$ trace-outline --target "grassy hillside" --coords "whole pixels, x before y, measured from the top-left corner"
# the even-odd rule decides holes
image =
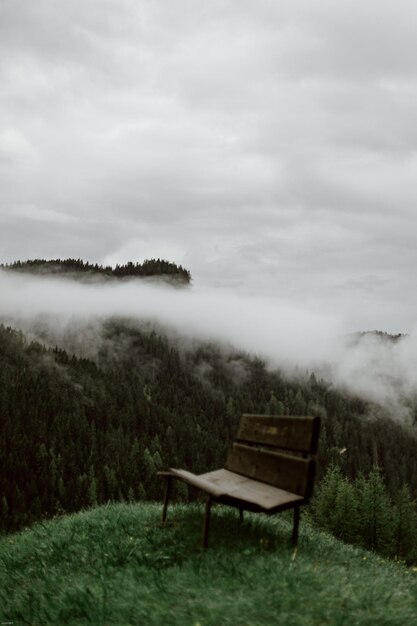
[[[169,510],[169,522],[165,527],[159,522],[160,504],[109,505],[51,521],[0,539],[0,621],[16,624],[151,624],[216,626],[220,624],[247,625],[265,624],[306,625],[403,625],[417,623],[417,571],[342,543],[302,522],[298,555],[293,559],[288,543],[291,525],[290,519],[284,515],[269,518],[259,515],[247,515],[244,524],[239,524],[237,511],[218,506],[212,511],[211,546],[205,553],[200,548],[202,509],[197,505],[176,505]]]

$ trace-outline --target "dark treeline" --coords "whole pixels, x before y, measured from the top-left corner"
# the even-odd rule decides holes
[[[99,351],[95,361],[71,355],[59,347],[47,348],[39,343],[27,341],[22,332],[0,325],[0,497],[1,527],[3,531],[13,530],[45,517],[112,500],[158,499],[163,486],[156,476],[156,470],[169,466],[180,466],[199,473],[222,465],[241,412],[276,414],[320,414],[323,418],[319,466],[321,473],[343,453],[346,474],[352,479],[369,472],[376,462],[383,468],[389,492],[394,495],[406,483],[415,498],[417,494],[417,475],[415,471],[416,439],[414,433],[384,417],[369,419],[370,405],[356,397],[341,393],[309,372],[291,382],[278,371],[270,371],[261,360],[206,344],[186,349],[158,332],[121,320],[111,320],[103,326]],[[180,497],[193,497],[184,485],[178,488]]]
[[[374,337],[381,341],[390,342],[396,342],[401,339],[408,337],[408,334],[402,333],[392,334],[384,331],[376,330],[369,331],[362,331],[354,333],[347,335],[347,338],[351,340],[352,343],[357,343],[364,338]]]
[[[178,279],[186,283],[191,282],[191,276],[190,272],[181,266],[165,260],[157,259],[146,260],[142,263],[138,263],[128,262],[127,264],[117,265],[113,268],[110,266],[104,266],[87,262],[80,259],[73,259],[56,259],[52,260],[36,259],[24,261],[19,260],[9,264],[4,264],[0,265],[3,269],[24,272],[42,274],[72,274],[77,273],[81,274],[99,275],[107,277],[119,278],[134,277],[150,277],[165,276]]]
[[[390,496],[387,490],[381,471],[376,465],[367,476],[360,475],[354,480],[349,480],[344,473],[342,465],[331,465],[321,483],[309,511],[314,523],[346,542],[358,545],[395,559],[413,563],[417,561],[417,509],[407,485],[403,486]]]

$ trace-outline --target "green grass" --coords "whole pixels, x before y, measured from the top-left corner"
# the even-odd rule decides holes
[[[160,505],[137,504],[133,505],[111,505],[55,520],[0,539],[0,623],[37,624],[199,625],[203,626],[264,624],[353,626],[358,625],[417,625],[417,571],[340,542],[302,522],[297,556],[294,560],[289,545],[291,520],[284,514],[273,517],[246,514],[244,524],[239,524],[237,511],[218,506],[213,509],[209,549],[205,552],[200,549],[202,507],[179,505],[170,507],[167,526],[160,523]]]

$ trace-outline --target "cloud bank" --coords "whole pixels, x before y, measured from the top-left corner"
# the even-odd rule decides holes
[[[178,341],[215,341],[241,351],[267,359],[271,367],[279,367],[293,377],[296,369],[303,374],[308,370],[323,376],[337,387],[348,390],[385,407],[395,418],[408,420],[417,398],[417,342],[415,334],[395,342],[383,341],[372,334],[356,342],[345,335],[346,329],[342,318],[332,314],[295,306],[281,299],[260,297],[248,297],[206,288],[176,289],[171,287],[155,286],[136,280],[114,283],[82,284],[69,279],[24,276],[0,270],[0,320],[22,329],[34,338],[42,338],[42,329],[50,330],[50,336],[59,341],[71,335],[80,335],[73,345],[79,347],[85,341],[84,349],[94,350],[93,344],[100,341],[100,328],[105,319],[116,316],[156,325],[175,335]]]
[[[84,284],[69,279],[21,276],[0,270],[0,291],[2,298],[0,305],[0,314],[3,318],[12,320],[56,317],[65,323],[73,319],[103,319],[116,316],[152,321],[171,327],[184,334],[205,340],[221,340],[249,352],[272,356],[277,363],[300,361],[306,363],[315,358],[321,360],[328,351],[328,344],[339,331],[338,322],[333,317],[319,315],[311,311],[296,308],[287,302],[264,298],[257,299],[205,289],[176,289],[159,285],[154,286],[136,279],[128,282]]]

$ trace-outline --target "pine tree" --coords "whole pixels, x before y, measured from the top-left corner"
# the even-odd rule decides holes
[[[328,470],[321,482],[317,493],[312,502],[312,511],[313,519],[317,525],[333,533],[335,532],[337,520],[335,518],[336,503],[340,487],[343,480],[340,467],[333,465]]]
[[[147,499],[147,495],[143,484],[141,481],[138,488],[138,496],[139,500],[145,500]]]
[[[333,519],[334,533],[339,538],[348,543],[356,543],[358,539],[359,513],[355,489],[345,476],[338,482]]]
[[[305,413],[306,407],[306,403],[304,399],[300,388],[297,392],[295,395],[293,402],[292,410],[295,416],[296,415],[304,415]]]
[[[282,402],[280,402],[276,397],[272,390],[271,392],[270,399],[269,398],[268,407],[268,413],[271,415],[283,415],[283,410],[284,408]]]
[[[392,507],[382,478],[381,471],[378,467],[374,467],[369,474],[367,479],[360,477],[355,484],[359,507],[359,532],[363,545],[367,548],[385,554],[390,554],[392,547],[393,534],[392,515]]]
[[[417,518],[416,503],[412,500],[409,489],[405,484],[399,491],[394,501],[393,518],[393,532],[394,554],[397,559],[403,559],[411,561],[417,558]]]

